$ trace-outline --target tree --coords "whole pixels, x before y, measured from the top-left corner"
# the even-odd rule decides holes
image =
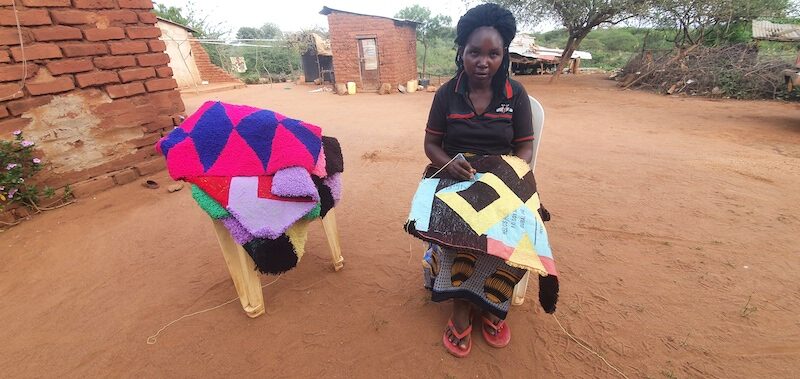
[[[266,23],[260,27],[262,38],[267,39],[280,39],[284,36],[281,30],[276,24],[272,23]]]
[[[547,19],[554,20],[562,24],[568,32],[567,42],[555,74],[550,81],[555,81],[568,63],[572,55],[587,35],[595,28],[601,25],[614,25],[642,14],[648,9],[650,0],[633,0],[497,0],[498,3],[507,7],[524,23],[531,24],[536,20]]]
[[[197,9],[193,1],[188,1],[185,7],[166,6],[163,4],[154,2],[154,11],[157,16],[191,28],[197,31],[200,37],[214,39],[230,34],[230,29],[226,26],[224,22],[215,22],[210,19],[210,15]]]
[[[422,76],[426,76],[427,51],[433,39],[444,38],[448,33],[452,34],[452,28],[450,27],[452,20],[449,16],[439,15],[432,16],[430,10],[426,7],[418,5],[415,5],[401,9],[395,16],[397,18],[418,22],[416,37],[423,47]]]
[[[240,27],[236,34],[236,38],[241,40],[252,39],[262,39],[262,32],[260,29],[252,27]]]
[[[759,17],[784,17],[791,9],[790,0],[655,0],[651,9],[650,18],[659,26],[676,31],[672,41],[680,49],[712,41],[718,43],[734,40],[741,30],[743,25]]]

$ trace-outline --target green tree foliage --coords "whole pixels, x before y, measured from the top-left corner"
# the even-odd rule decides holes
[[[212,21],[209,14],[197,8],[193,1],[188,1],[184,7],[165,6],[164,4],[154,2],[154,11],[158,17],[192,28],[198,32],[198,37],[207,38],[219,38],[230,33],[230,29],[222,22],[218,22]]]
[[[425,76],[427,69],[427,53],[434,40],[442,40],[454,34],[452,27],[450,27],[452,20],[449,16],[439,15],[432,15],[430,10],[426,7],[418,5],[415,5],[401,9],[394,17],[418,22],[417,33],[417,39],[423,48],[423,52],[421,61],[422,69],[422,75]]]
[[[236,38],[241,40],[252,39],[280,39],[283,37],[283,33],[277,25],[273,23],[266,23],[259,28],[251,27],[242,27],[237,31]]]
[[[498,0],[497,2],[511,9],[522,23],[531,25],[542,19],[547,19],[556,21],[563,25],[568,33],[561,60],[553,80],[557,78],[569,61],[572,54],[592,30],[602,25],[614,25],[642,14],[648,9],[650,1],[634,0]]]

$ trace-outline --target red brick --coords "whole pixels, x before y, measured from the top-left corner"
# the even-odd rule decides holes
[[[129,141],[132,145],[138,148],[153,148],[156,142],[158,142],[161,138],[161,134],[157,132],[153,132],[142,137],[130,140]]]
[[[71,77],[67,76],[61,76],[51,81],[40,83],[27,83],[26,87],[29,93],[34,96],[48,94],[64,92],[74,89],[75,87],[74,83]]]
[[[10,134],[17,130],[24,130],[27,125],[31,123],[32,120],[28,118],[12,118],[4,121],[0,121],[0,137],[9,138],[13,136]]]
[[[6,106],[0,106],[0,118],[4,118],[8,116],[9,116],[9,112]]]
[[[26,26],[45,25],[51,25],[51,20],[47,10],[18,10],[17,13],[20,25]],[[0,10],[0,25],[12,26],[16,26],[17,24],[16,18],[13,10],[9,9]]]
[[[27,7],[70,7],[70,0],[22,0],[22,4]]]
[[[41,44],[28,45],[24,47],[24,53],[25,59],[30,60],[44,59],[61,58],[62,54],[57,44],[47,44],[43,43]],[[11,50],[11,54],[16,61],[23,61],[23,49],[20,47],[13,47]]]
[[[15,64],[13,65],[0,65],[0,82],[7,81],[14,81],[21,80],[24,76],[24,70],[22,64]],[[33,77],[38,70],[38,66],[34,64],[28,64],[27,69],[27,77],[29,78]]]
[[[82,9],[97,9],[112,8],[116,8],[115,0],[73,0],[74,7]]]
[[[34,29],[32,31],[34,38],[38,41],[56,41],[82,39],[83,35],[80,29],[66,26],[53,26],[51,27],[46,27]]]
[[[161,36],[161,29],[152,25],[147,27],[130,27],[126,28],[127,35],[131,39],[150,39],[157,38]]]
[[[153,9],[153,4],[151,0],[118,0],[120,8],[143,9]]]
[[[132,168],[128,168],[118,172],[113,175],[114,180],[117,185],[122,185],[130,183],[138,179],[139,176],[136,171]]]
[[[170,115],[178,113],[184,112],[185,108],[179,91],[166,91],[150,94],[148,97],[150,104],[154,106],[156,110],[159,114],[166,114]]]
[[[52,61],[47,64],[47,68],[50,73],[54,75],[57,75],[69,73],[76,73],[94,70],[94,65],[90,59],[66,59],[64,60]]]
[[[140,82],[134,82],[132,83],[124,84],[107,86],[106,90],[109,96],[114,99],[132,96],[144,93],[146,92],[144,85]]]
[[[158,40],[153,40],[148,42],[149,47],[152,52],[162,52],[166,51],[166,44],[164,41]]]
[[[122,82],[125,83],[137,80],[140,80],[152,78],[156,76],[156,71],[151,67],[147,67],[145,68],[135,68],[127,69],[119,71],[119,75]]]
[[[113,83],[119,83],[119,78],[116,72],[110,71],[98,71],[96,72],[84,73],[76,75],[76,79],[79,86],[82,88],[99,85]]]
[[[131,42],[115,42],[109,43],[112,55],[124,55],[129,54],[144,53],[148,52],[148,47],[146,42],[142,41],[133,41]]]
[[[67,44],[61,46],[63,53],[68,57],[75,57],[97,55],[104,55],[108,54],[108,49],[105,44],[99,43],[85,43],[81,44]]]
[[[98,193],[112,188],[116,185],[113,178],[110,176],[102,176],[71,185],[72,192],[76,198],[85,198]]]
[[[147,67],[151,66],[155,66],[164,65],[169,63],[170,59],[168,55],[163,53],[153,53],[151,54],[147,54],[137,55],[137,60],[139,65]]]
[[[144,125],[142,129],[144,133],[154,132],[159,130],[168,129],[170,130],[174,128],[172,117],[163,115],[159,115],[161,116],[157,116],[155,120]]]
[[[161,66],[163,67],[158,67],[156,70],[158,77],[163,78],[169,78],[173,76],[173,71],[171,67],[165,66]]]
[[[15,99],[20,98],[25,96],[25,95],[21,88],[19,84],[15,83],[11,84],[0,84],[0,97],[3,101]]]
[[[94,63],[97,68],[104,69],[111,69],[135,66],[136,62],[134,56],[130,55],[124,56],[110,56],[100,57],[94,58]]]
[[[0,45],[4,45],[11,46],[20,44],[20,34],[16,28],[0,28]],[[33,35],[28,29],[24,28],[21,31],[22,37],[22,41],[27,44],[33,41]]]
[[[0,51],[0,63],[7,63],[11,61],[9,51],[5,50],[4,51]]]
[[[164,78],[160,79],[154,79],[146,81],[145,84],[148,92],[153,92],[173,89],[177,88],[177,80],[170,78]]]
[[[104,29],[98,28],[88,29],[84,30],[84,34],[87,40],[92,42],[101,41],[121,39],[125,38],[125,34],[123,29],[118,27],[109,27]]]
[[[8,109],[11,114],[15,116],[21,115],[31,109],[39,107],[48,104],[52,100],[53,96],[37,96],[10,102],[8,104]]]
[[[111,10],[107,11],[99,11],[99,19],[102,19],[109,23],[130,24],[134,24],[139,22],[138,16],[135,12],[128,10]]]
[[[156,24],[157,20],[157,18],[155,14],[151,12],[140,12],[138,15],[139,20],[143,23],[148,24]]]
[[[153,174],[163,170],[166,168],[165,159],[159,157],[149,161],[138,164],[134,167],[139,175],[142,176]]]
[[[97,14],[89,11],[69,10],[52,10],[50,14],[55,22],[59,24],[71,25],[92,24],[96,22]]]

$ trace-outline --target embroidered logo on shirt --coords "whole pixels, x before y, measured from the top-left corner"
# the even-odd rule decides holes
[[[499,113],[513,113],[513,108],[511,108],[510,104],[506,103],[501,103],[500,107],[496,109],[496,112]]]

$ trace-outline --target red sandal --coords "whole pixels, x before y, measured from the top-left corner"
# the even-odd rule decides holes
[[[505,320],[501,320],[496,324],[489,319],[483,316],[481,316],[484,326],[481,328],[484,339],[491,347],[500,348],[506,347],[510,343],[511,337],[510,327],[506,324]],[[487,326],[494,330],[495,334],[493,335],[486,330]]]
[[[463,358],[467,356],[470,352],[472,347],[472,338],[470,338],[468,345],[466,350],[462,350],[459,345],[452,343],[448,337],[446,329],[443,335],[443,344],[447,349],[450,354],[459,358]],[[463,340],[463,338],[471,334],[472,330],[472,324],[462,332],[460,333],[457,331],[451,319],[448,322],[447,328],[451,331],[452,335],[460,340]]]

